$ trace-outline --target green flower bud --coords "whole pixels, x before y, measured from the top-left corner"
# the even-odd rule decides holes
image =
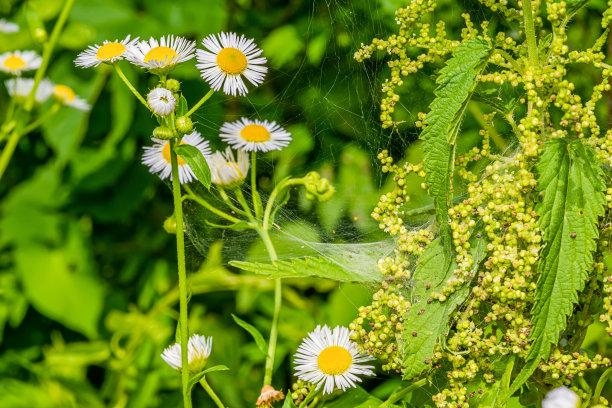
[[[180,116],[182,117],[177,118],[175,122],[176,129],[177,129],[179,133],[184,134],[188,134],[192,133],[193,129],[193,123],[191,119],[189,117],[185,116]]]
[[[177,228],[176,219],[174,215],[172,215],[167,218],[166,219],[163,224],[163,227],[166,232],[170,234],[176,234]]]
[[[178,80],[174,79],[169,79],[166,81],[165,88],[167,89],[174,93],[178,93],[180,90],[180,83]]]
[[[173,131],[169,128],[165,126],[159,126],[154,129],[153,133],[153,137],[158,138],[156,139],[168,140],[172,139],[174,136]]]

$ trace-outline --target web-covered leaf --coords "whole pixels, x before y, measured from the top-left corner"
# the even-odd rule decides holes
[[[538,188],[543,198],[536,211],[540,217],[539,226],[543,232],[546,245],[542,251],[538,267],[540,275],[537,286],[535,303],[532,312],[532,326],[531,337],[534,341],[527,358],[531,363],[524,368],[513,384],[511,393],[517,390],[532,373],[541,359],[548,358],[551,346],[559,341],[559,333],[565,329],[568,315],[572,313],[574,305],[578,302],[578,292],[583,289],[593,263],[593,252],[596,248],[598,218],[604,214],[605,194],[605,186],[602,176],[602,171],[593,151],[579,140],[569,142],[558,139],[546,144],[538,165],[539,178]]]
[[[421,135],[421,139],[424,140],[426,182],[429,187],[436,209],[437,218],[440,223],[443,235],[449,232],[447,221],[447,216],[449,205],[452,201],[452,183],[454,159],[454,145],[467,104],[476,86],[476,77],[484,68],[491,51],[491,47],[487,41],[478,37],[469,40],[459,46],[453,56],[442,70],[436,81],[437,87],[434,93],[436,97],[430,105],[430,109],[425,121],[427,126]]]
[[[230,261],[231,265],[250,272],[267,275],[271,278],[302,277],[318,277],[347,282],[381,282],[384,278],[382,274],[377,270],[365,269],[361,272],[353,270],[348,270],[329,259],[321,256],[322,257],[314,257],[294,258],[273,263],[247,262],[241,261]]]

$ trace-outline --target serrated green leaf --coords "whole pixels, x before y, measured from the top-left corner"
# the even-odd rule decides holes
[[[227,366],[223,365],[218,365],[209,368],[191,377],[188,383],[188,391],[186,392],[190,393],[192,388],[207,374],[218,371],[226,371],[230,369]]]
[[[259,274],[267,275],[271,278],[302,277],[311,276],[326,278],[338,281],[349,282],[381,282],[385,277],[377,270],[349,271],[338,264],[325,257],[306,257],[302,258],[293,258],[286,260],[277,261],[275,264],[267,263],[236,261],[231,261],[230,265],[234,266],[241,269]]]
[[[261,352],[265,355],[267,354],[267,345],[265,340],[263,336],[254,326],[239,318],[235,314],[231,314],[235,322],[244,329],[252,336]]]
[[[476,76],[484,69],[492,48],[487,41],[479,37],[468,40],[458,47],[452,58],[448,60],[436,81],[435,99],[429,106],[430,110],[425,120],[427,126],[420,137],[424,141],[426,181],[436,208],[437,219],[441,225],[441,234],[446,237],[450,232],[447,219],[449,205],[452,201],[452,184],[454,160],[454,145],[467,104],[476,86]]]
[[[453,273],[457,266],[453,256],[447,252],[441,240],[437,239],[428,246],[425,252],[420,258],[413,276],[413,290],[411,296],[413,303],[409,311],[404,318],[403,379],[407,380],[416,377],[430,366],[424,360],[431,358],[435,347],[440,337],[445,335],[448,331],[448,318],[455,308],[464,301],[469,292],[469,285],[465,284],[448,297],[444,303],[434,300],[430,301],[432,292],[439,292],[445,285],[447,280],[455,275]],[[471,253],[474,260],[474,268],[477,268],[486,253],[486,239],[476,230],[471,241]]]
[[[209,190],[211,183],[211,173],[208,164],[201,151],[194,146],[187,144],[183,144],[175,146],[174,150],[189,166],[199,181]]]
[[[593,252],[596,248],[596,240],[599,235],[597,226],[598,218],[604,214],[605,194],[605,184],[602,177],[602,171],[592,149],[579,140],[568,142],[559,138],[546,144],[537,166],[539,174],[538,189],[544,199],[535,209],[539,217],[539,227],[543,232],[546,245],[541,253],[538,269],[539,277],[537,286],[535,303],[532,311],[532,326],[531,337],[533,341],[527,359],[528,363],[515,380],[510,391],[511,396],[529,377],[537,367],[540,360],[548,358],[552,345],[559,341],[559,333],[565,329],[567,317],[572,313],[574,304],[578,302],[578,293],[583,289],[593,263]]]
[[[188,111],[188,103],[185,97],[181,95],[181,97],[179,98],[176,115],[178,117],[184,116]]]

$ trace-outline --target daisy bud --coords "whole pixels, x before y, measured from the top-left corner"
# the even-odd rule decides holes
[[[176,99],[173,95],[172,92],[167,89],[163,88],[155,88],[151,90],[147,96],[147,101],[152,111],[157,115],[162,116],[166,116],[171,113],[175,109],[176,103]]]
[[[165,126],[159,126],[154,129],[153,133],[153,137],[159,139],[165,140],[169,140],[173,138],[174,136],[172,130]]]
[[[163,226],[164,230],[169,234],[176,234],[176,227],[177,227],[176,223],[176,219],[174,215],[171,215],[164,221]]]
[[[188,117],[186,116],[182,116],[178,118],[177,117],[175,124],[177,130],[182,134],[188,134],[192,132],[193,130],[193,124],[192,120]]]
[[[165,87],[169,90],[174,93],[178,93],[180,90],[180,83],[178,80],[174,79],[168,79],[166,82]]]
[[[577,394],[565,386],[562,386],[549,391],[545,398],[542,402],[542,408],[577,408],[581,406],[581,401]]]

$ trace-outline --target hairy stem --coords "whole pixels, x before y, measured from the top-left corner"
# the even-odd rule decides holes
[[[253,199],[253,204],[255,212],[255,217],[258,219],[262,216],[262,204],[260,196],[257,190],[256,177],[256,151],[251,151],[251,191]]]
[[[610,377],[612,377],[612,367],[610,367],[602,374],[598,381],[593,395],[592,402],[594,403],[598,403],[601,393],[603,389]]]
[[[172,181],[174,204],[174,212],[176,224],[177,261],[179,284],[180,342],[181,346],[181,366],[182,390],[184,405],[185,408],[191,408],[191,400],[188,395],[189,372],[188,367],[188,314],[186,273],[185,258],[184,235],[181,190],[179,176],[177,155],[174,149],[176,140],[172,139],[170,149],[172,173]]]
[[[400,400],[413,391],[421,387],[426,384],[427,380],[428,379],[424,378],[420,380],[410,384],[392,393],[389,397],[381,406],[382,407],[388,406]]]
[[[532,68],[537,68],[539,65],[538,53],[536,36],[535,31],[531,0],[521,0],[522,5],[525,33],[527,42],[529,63]]]
[[[136,97],[147,109],[148,110],[150,110],[149,106],[145,99],[143,97],[136,89],[125,75],[117,63],[113,64],[113,65],[118,75],[125,84]]]

